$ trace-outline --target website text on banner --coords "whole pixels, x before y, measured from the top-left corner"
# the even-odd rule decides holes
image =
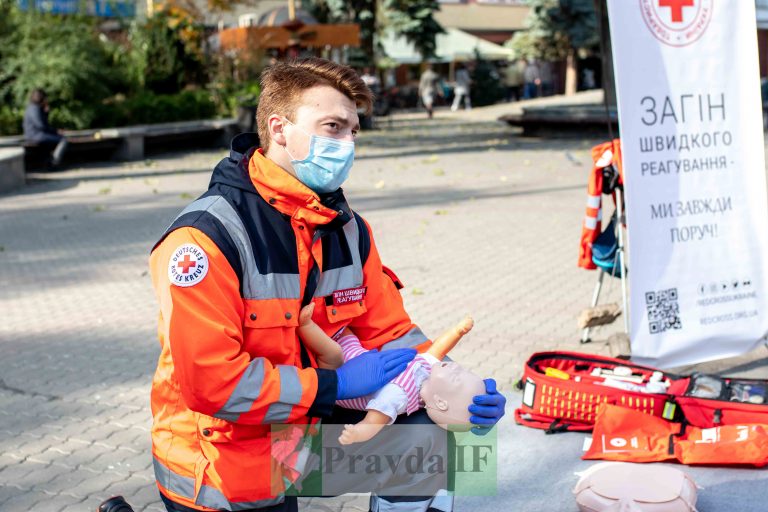
[[[755,348],[768,331],[768,305],[766,299],[768,264],[768,211],[754,2],[734,0],[608,0],[625,176],[629,258],[631,340],[633,360],[662,368],[739,355]]]

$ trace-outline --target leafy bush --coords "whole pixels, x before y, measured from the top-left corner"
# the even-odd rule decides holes
[[[98,117],[94,120],[93,127],[119,126],[158,123],[202,119],[214,117],[216,113],[216,106],[210,93],[204,90],[189,90],[173,95],[160,95],[149,92],[143,92],[128,97],[120,96],[111,99],[100,108]]]
[[[181,91],[186,84],[202,82],[203,76],[202,56],[198,53],[202,32],[188,20],[170,12],[161,12],[146,20],[132,22],[128,35],[130,48],[124,58],[131,80],[141,89],[146,89],[159,94],[171,94]]]
[[[258,83],[237,84],[231,77],[245,75],[227,72],[228,86],[219,90],[214,83],[206,88],[207,76],[203,26],[184,11],[171,7],[147,20],[133,22],[120,31],[107,34],[99,32],[97,18],[76,15],[55,15],[34,11],[22,11],[15,0],[0,0],[0,135],[21,133],[21,118],[31,90],[42,87],[47,93],[50,107],[49,118],[54,127],[73,129],[144,124],[210,118],[218,114],[233,115],[239,101],[256,102],[259,92]]]
[[[75,128],[84,128],[90,125],[102,100],[111,95],[119,78],[110,65],[109,56],[95,28],[93,18],[72,15],[58,16],[32,12],[23,12],[13,8],[7,10],[0,42],[2,49],[2,61],[0,65],[0,99],[18,109],[23,109],[32,88],[43,88],[48,94],[51,109],[50,116],[52,124],[62,127]]]
[[[22,113],[6,105],[2,105],[0,108],[0,135],[12,135],[21,133],[22,119]]]
[[[241,84],[231,83],[224,86],[220,86],[214,90],[214,95],[217,106],[217,110],[220,115],[227,116],[232,116],[237,114],[237,110],[239,106],[253,107],[257,106],[260,93],[260,84],[257,82],[248,82]]]
[[[478,106],[482,106],[494,104],[503,98],[504,92],[498,72],[492,62],[484,59],[476,49],[475,54],[475,65],[471,74],[473,83],[471,90],[471,100],[473,105]]]
[[[263,49],[255,48],[249,48],[235,53],[216,52],[211,54],[210,80],[208,87],[211,91],[217,106],[218,113],[223,116],[230,116],[237,115],[237,110],[239,106],[255,107],[258,102],[260,91],[259,77],[267,62],[267,55]]]

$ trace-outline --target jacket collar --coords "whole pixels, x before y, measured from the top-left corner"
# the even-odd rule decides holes
[[[260,195],[276,209],[282,213],[298,220],[302,220],[312,227],[323,225],[335,225],[340,221],[342,226],[350,217],[349,207],[346,202],[341,189],[329,194],[319,195],[307,187],[291,174],[264,156],[261,149],[252,153],[248,168],[251,181]]]
[[[352,218],[352,213],[341,189],[331,193],[318,195],[285,170],[264,156],[261,149],[256,150],[258,139],[255,133],[241,133],[232,140],[229,160],[236,166],[217,166],[210,184],[222,182],[251,192],[255,191],[276,210],[297,220],[303,221],[311,227],[323,226],[322,232],[338,229]]]

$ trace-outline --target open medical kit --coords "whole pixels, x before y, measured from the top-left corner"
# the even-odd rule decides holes
[[[738,423],[768,423],[768,380],[733,379],[696,373],[689,376],[680,376],[647,366],[638,365],[626,360],[591,354],[561,351],[534,353],[525,364],[523,376],[517,385],[523,392],[522,406],[515,411],[515,418],[518,424],[545,430],[549,433],[568,431],[590,431],[593,427],[598,406],[604,403],[621,406],[673,421],[683,421],[696,427],[705,428]]]

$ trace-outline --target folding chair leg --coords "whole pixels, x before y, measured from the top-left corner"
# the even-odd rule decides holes
[[[596,283],[592,299],[591,308],[596,307],[599,297],[601,290],[602,285],[605,272],[601,267],[600,270],[597,283]],[[589,337],[590,327],[586,327],[583,329],[582,336],[580,342],[583,344],[589,343],[591,340]]]

